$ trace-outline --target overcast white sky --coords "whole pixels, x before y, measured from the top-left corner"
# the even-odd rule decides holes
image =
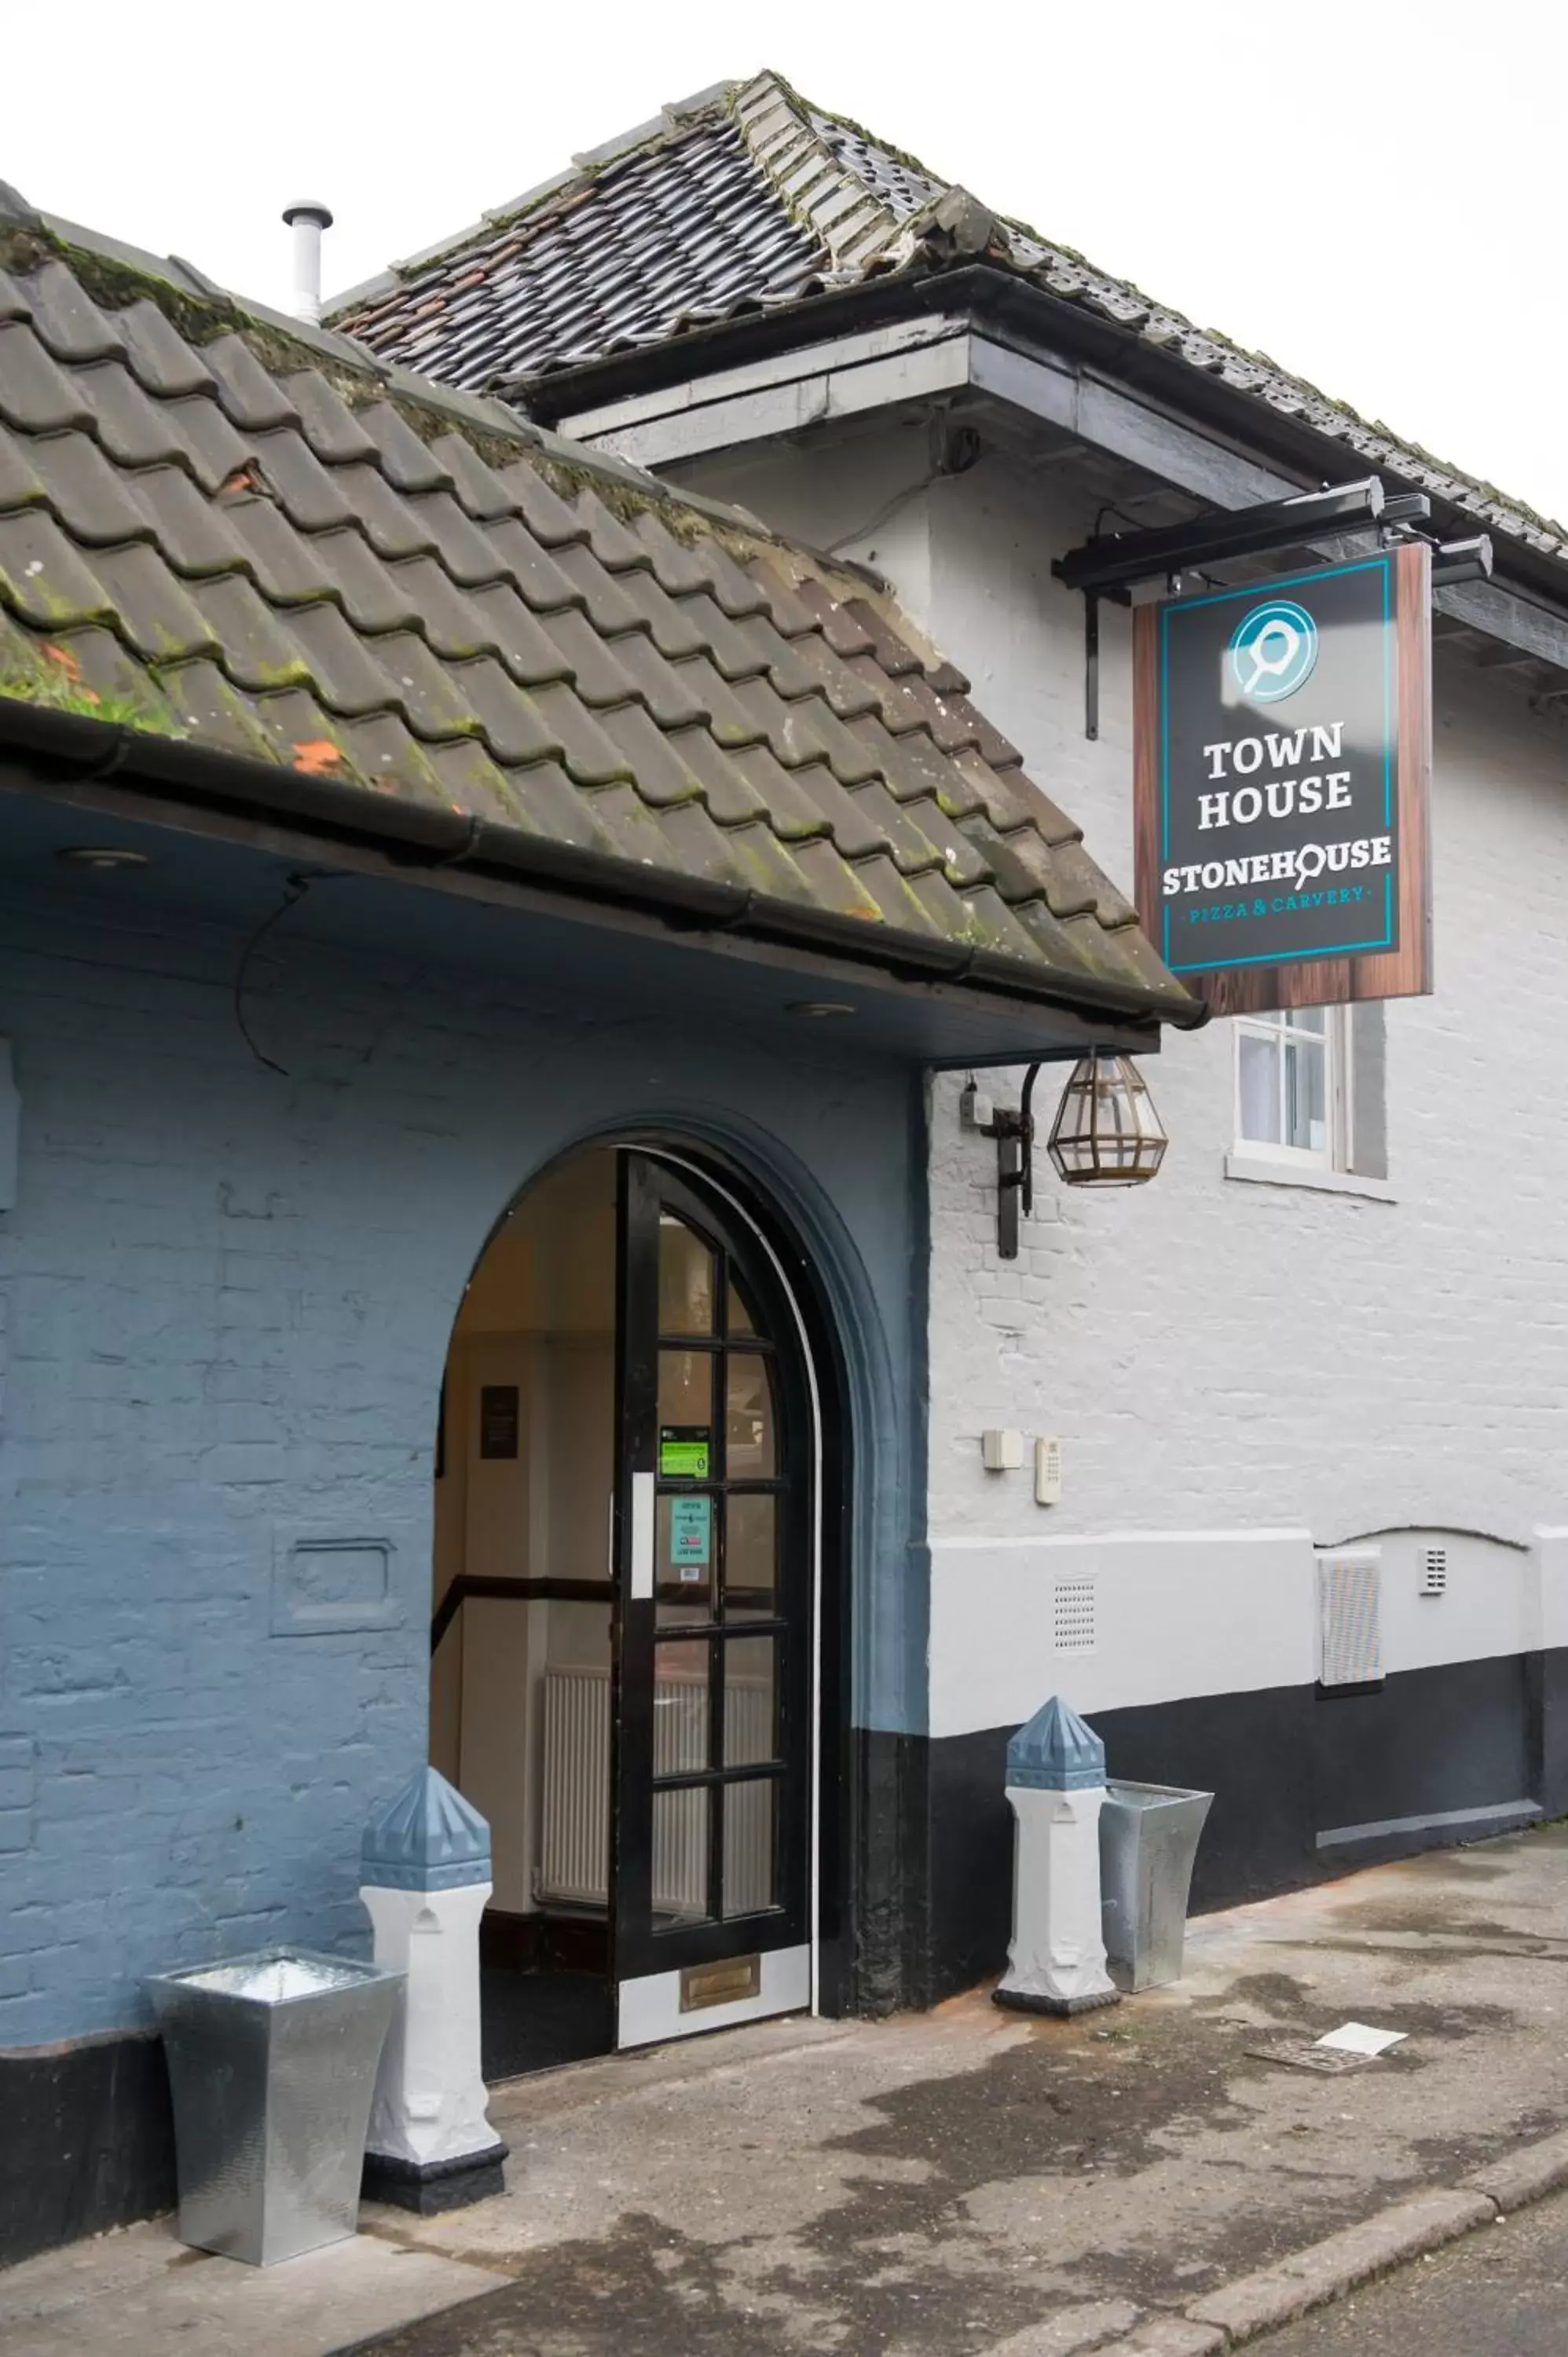
[[[8,28],[1,172],[34,204],[156,251],[182,253],[238,291],[285,303],[288,242],[277,214],[290,197],[320,196],[336,210],[325,266],[330,293],[471,221],[669,101],[768,63],[824,107],[854,117],[984,199],[1517,497],[1568,518],[1568,279],[1562,112],[1568,87],[1568,5],[1559,0],[941,0],[854,7],[841,0],[794,0],[776,9],[706,0],[530,5],[527,0],[318,0],[309,8],[166,0],[148,11],[84,0],[64,12],[18,3]]]

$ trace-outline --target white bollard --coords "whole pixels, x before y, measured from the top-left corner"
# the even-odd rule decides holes
[[[360,1897],[372,1921],[375,1962],[405,1975],[403,1992],[382,2054],[371,2110],[364,2181],[365,2194],[430,2216],[500,2191],[507,2148],[489,2125],[480,2059],[478,1924],[491,1889],[489,1824],[437,1771],[427,1767],[368,1825],[363,1839]]]
[[[1110,1979],[1101,1931],[1099,1817],[1105,1797],[1105,1756],[1102,1742],[1060,1697],[1053,1697],[1008,1744],[1006,1795],[1015,1818],[1014,1927],[1008,1970],[993,1995],[1000,2006],[1061,2016],[1113,2005],[1121,1996]]]

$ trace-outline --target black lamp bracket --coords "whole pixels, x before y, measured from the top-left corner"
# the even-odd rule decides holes
[[[995,1140],[997,1156],[997,1251],[1002,1261],[1016,1260],[1019,1252],[1020,1215],[1027,1216],[1033,1209],[1033,1152],[1035,1134],[1032,1101],[1039,1063],[1032,1063],[1026,1071],[1019,1107],[993,1106],[981,1094],[972,1076],[961,1097],[961,1116],[966,1126]]]

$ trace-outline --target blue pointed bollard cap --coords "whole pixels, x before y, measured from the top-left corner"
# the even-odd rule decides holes
[[[1007,1786],[1013,1788],[1070,1791],[1098,1787],[1105,1783],[1105,1749],[1101,1738],[1058,1695],[1047,1701],[1030,1721],[1011,1738],[1007,1751]]]
[[[382,1889],[441,1890],[488,1881],[491,1878],[491,1843],[489,1824],[435,1768],[425,1767],[387,1804],[373,1815],[364,1832],[361,1846],[361,1884]]]

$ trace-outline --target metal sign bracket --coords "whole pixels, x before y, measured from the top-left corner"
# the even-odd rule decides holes
[[[1486,535],[1444,544],[1430,529],[1432,502],[1424,493],[1387,493],[1379,477],[1361,481],[1199,518],[1184,524],[1096,535],[1052,564],[1054,576],[1084,595],[1085,737],[1098,742],[1100,732],[1100,602],[1107,597],[1127,606],[1133,586],[1164,575],[1174,596],[1183,572],[1370,529],[1385,543],[1397,536],[1427,539],[1434,548],[1433,586],[1491,576],[1492,547]]]

